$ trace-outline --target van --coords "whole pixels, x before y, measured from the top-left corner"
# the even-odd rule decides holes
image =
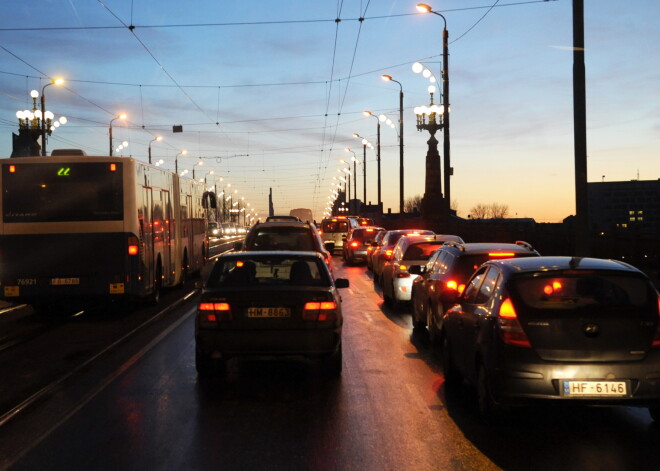
[[[353,228],[358,227],[356,219],[338,216],[336,217],[323,219],[320,226],[320,234],[324,244],[331,253],[339,252],[343,252],[343,245],[349,233]]]

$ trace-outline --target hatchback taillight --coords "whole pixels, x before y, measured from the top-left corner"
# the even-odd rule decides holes
[[[358,247],[360,245],[359,242],[355,241],[351,242],[350,246],[354,248]]]
[[[321,302],[307,302],[303,308],[302,317],[305,320],[318,321],[325,321],[336,320],[338,316],[337,310],[338,308],[336,301],[325,301]]]
[[[522,327],[519,321],[514,307],[510,299],[506,298],[502,303],[499,310],[498,323],[498,330],[502,339],[505,344],[523,347],[531,347],[529,340]]]
[[[229,304],[222,302],[218,303],[208,302],[203,302],[198,305],[198,314],[201,320],[211,322],[232,320],[232,312]]]

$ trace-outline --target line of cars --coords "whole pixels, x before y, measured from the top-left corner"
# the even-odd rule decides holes
[[[647,407],[653,419],[660,422],[660,295],[647,276],[635,267],[620,261],[574,257],[542,256],[529,244],[521,241],[514,243],[466,243],[457,236],[432,234],[417,230],[380,231],[368,246],[366,265],[373,273],[374,283],[381,286],[385,302],[395,308],[409,307],[414,331],[426,331],[433,345],[440,349],[446,388],[455,388],[467,383],[475,389],[479,414],[485,422],[502,421],[514,407],[545,404],[620,405]]]
[[[284,218],[256,224],[249,231],[244,241],[235,243],[234,251],[218,257],[204,286],[198,306],[195,327],[195,361],[200,379],[224,372],[229,360],[235,357],[257,356],[262,357],[302,356],[319,360],[322,372],[332,378],[340,375],[342,368],[342,324],[341,297],[338,290],[350,286],[347,279],[334,279],[330,267],[330,253],[326,249],[314,225]]]
[[[247,231],[246,227],[240,224],[229,222],[220,223],[213,221],[207,223],[207,233],[209,238],[215,238],[232,237],[241,235],[245,235]]]

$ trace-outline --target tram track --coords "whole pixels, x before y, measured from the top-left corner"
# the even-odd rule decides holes
[[[75,377],[84,370],[87,370],[103,358],[115,351],[142,332],[164,317],[184,304],[199,291],[196,289],[192,289],[185,294],[147,318],[141,323],[125,333],[111,343],[105,346],[91,356],[80,362],[72,368],[52,379],[46,384],[41,386],[27,397],[16,401],[16,404],[10,407],[4,411],[0,412],[0,430],[4,427],[11,421],[23,413],[31,409],[32,406],[48,396],[58,389],[62,384]]]

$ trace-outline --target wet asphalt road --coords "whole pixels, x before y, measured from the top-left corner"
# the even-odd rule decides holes
[[[195,294],[125,342],[52,389],[44,398],[0,427],[0,456],[3,469],[168,470],[497,470],[619,470],[660,469],[660,433],[645,409],[621,408],[617,409],[529,410],[512,415],[510,422],[494,427],[480,424],[474,409],[474,398],[468,387],[446,396],[438,359],[424,335],[413,335],[409,314],[386,308],[365,267],[345,267],[339,259],[333,260],[335,277],[349,277],[352,287],[343,291],[344,331],[344,370],[340,380],[330,380],[320,375],[316,363],[304,360],[232,360],[226,378],[199,382],[194,367],[193,321]]]

